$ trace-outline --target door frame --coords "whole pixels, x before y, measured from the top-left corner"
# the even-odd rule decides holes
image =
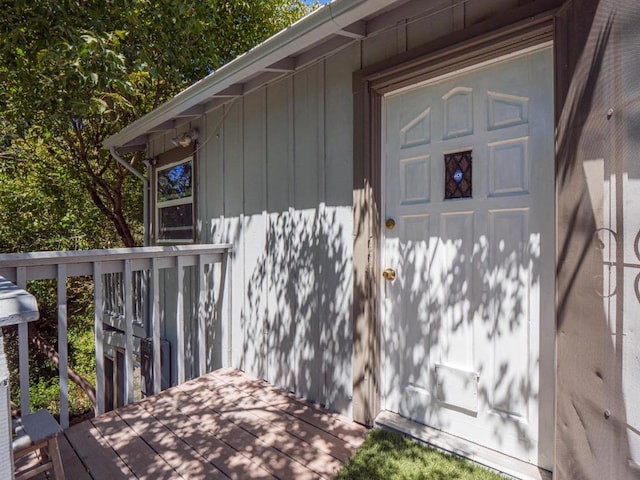
[[[356,72],[353,76],[354,127],[353,190],[354,239],[353,270],[353,420],[369,426],[373,425],[382,405],[382,339],[381,294],[382,285],[381,264],[381,239],[383,206],[382,155],[382,99],[385,94],[535,46],[554,41],[554,20],[558,2],[536,2],[515,10],[499,18],[493,18],[399,55],[391,59]]]
[[[555,309],[551,312],[544,312],[545,308],[541,308],[538,320],[538,381],[536,414],[537,418],[536,429],[537,458],[535,465],[545,469],[552,468],[553,452],[549,445],[553,445],[554,409],[553,395],[555,387],[555,342],[542,332],[552,332],[555,336]],[[444,74],[390,93],[392,95],[400,95],[415,88],[428,88],[438,83],[483,70],[505,62],[516,61],[528,55],[544,52],[548,54],[553,53],[553,41],[548,41],[487,60],[451,73]],[[389,355],[394,351],[389,346],[385,333],[394,323],[387,314],[385,295],[387,282],[380,280],[378,295],[378,310],[380,314],[380,385],[382,390],[380,394],[380,409],[394,412],[398,410],[390,410],[387,395],[389,387],[388,380]],[[387,106],[383,95],[381,112],[382,124],[382,137],[379,145],[382,153],[380,168],[381,177],[380,184],[381,197],[380,209],[381,219],[388,219],[386,196],[388,192],[387,165],[384,140],[389,132],[385,123]],[[381,224],[378,234],[380,241],[380,271],[386,267],[393,266],[385,256],[388,252],[385,247],[386,225]],[[554,255],[552,261],[548,256],[544,263],[545,279],[555,282],[555,276],[549,268],[555,269],[556,260]],[[551,158],[547,157],[545,161],[552,161],[553,165],[545,165],[545,171],[550,176],[555,177],[555,155]],[[555,224],[552,231],[546,231],[545,242],[547,246],[555,241]],[[544,299],[550,300],[555,292],[555,288],[546,291]],[[548,93],[554,94],[553,85]],[[555,201],[552,207],[555,215]],[[548,146],[554,145],[552,140]],[[540,211],[548,212],[546,208]]]

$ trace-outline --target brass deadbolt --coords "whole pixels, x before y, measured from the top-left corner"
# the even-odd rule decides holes
[[[385,222],[385,224],[386,228],[390,230],[394,228],[396,224],[394,219],[390,218],[388,218]]]
[[[385,279],[389,281],[392,281],[396,279],[396,271],[392,268],[386,268],[383,272],[382,274]]]

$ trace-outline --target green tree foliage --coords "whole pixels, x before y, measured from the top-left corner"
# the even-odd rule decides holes
[[[91,200],[78,175],[71,175],[68,166],[52,159],[61,153],[53,151],[53,146],[47,146],[45,136],[38,133],[38,129],[32,127],[27,138],[16,137],[12,140],[10,152],[5,152],[0,161],[0,252],[70,250],[113,246],[121,244],[112,228],[105,228],[105,220]]]
[[[185,88],[305,15],[312,8],[298,0],[1,0],[0,33],[0,252],[97,248],[140,245],[142,237],[142,189],[139,181],[100,147],[104,140]],[[30,329],[32,377],[34,407],[49,405],[57,396],[56,366],[49,347],[56,345],[55,290],[52,285],[33,283],[28,287],[38,293],[42,319],[33,333]],[[79,281],[70,288],[70,363],[78,374],[87,376],[91,371],[91,338],[90,283]],[[141,169],[144,151],[126,157],[133,167]]]
[[[5,147],[14,150],[16,140],[30,144],[41,142],[44,147],[25,160],[49,164],[56,163],[65,169],[70,180],[83,186],[97,209],[110,223],[126,247],[140,242],[140,222],[141,190],[131,175],[101,148],[102,141],[183,89],[303,16],[309,9],[301,0],[242,0],[230,1],[208,0],[4,0],[0,25],[0,110],[3,120],[12,127],[11,135],[5,138]],[[138,169],[144,154],[131,155],[130,163]]]

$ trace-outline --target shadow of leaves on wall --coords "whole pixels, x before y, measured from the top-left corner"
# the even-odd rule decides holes
[[[244,276],[245,298],[240,315],[242,335],[241,366],[249,373],[287,390],[342,413],[348,413],[350,408],[352,343],[351,322],[351,257],[349,245],[350,239],[344,226],[351,221],[351,208],[329,207],[322,205],[315,209],[266,213],[245,217],[243,230],[233,241],[238,242],[241,235],[245,236],[245,257],[244,272],[233,272]],[[247,236],[258,231],[258,240],[247,241]],[[248,254],[246,250],[250,244],[257,245],[259,249]]]
[[[401,414],[439,429],[478,441],[484,429],[493,447],[511,448],[515,442],[520,446],[511,450],[531,451],[536,446],[538,432],[530,428],[538,398],[538,379],[539,359],[536,352],[530,351],[529,341],[542,335],[540,331],[529,332],[530,325],[538,326],[537,320],[530,317],[538,311],[540,280],[540,236],[535,231],[520,239],[495,237],[490,245],[485,236],[472,240],[464,235],[457,236],[448,231],[448,238],[428,237],[424,240],[410,240],[391,248],[398,251],[391,261],[398,274],[397,280],[384,286],[390,318],[386,321],[383,339],[385,355],[384,395],[388,406],[396,406]],[[472,419],[480,420],[475,426]],[[452,375],[458,379],[452,383]]]

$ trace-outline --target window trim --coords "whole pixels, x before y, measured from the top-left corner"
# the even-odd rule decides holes
[[[196,210],[195,201],[196,196],[195,187],[196,180],[195,167],[195,152],[184,152],[184,156],[178,160],[174,160],[160,165],[156,165],[153,176],[154,180],[154,239],[156,244],[184,244],[195,243]],[[168,170],[178,165],[191,162],[191,196],[165,201],[159,201],[158,196],[159,191],[158,186],[158,176],[161,171]],[[177,239],[173,238],[165,239],[160,239],[160,209],[168,207],[183,205],[191,204],[192,217],[191,234],[191,238]]]

